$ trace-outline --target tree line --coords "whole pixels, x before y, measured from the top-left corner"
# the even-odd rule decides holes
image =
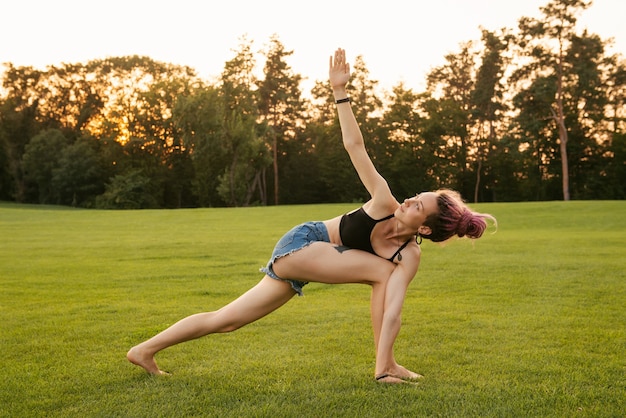
[[[287,62],[290,52],[275,35],[264,51],[263,77],[254,76],[257,60],[252,41],[244,37],[216,82],[201,80],[193,69],[137,56],[118,57],[48,67],[44,70],[5,64],[0,99],[0,200],[101,208],[177,208],[364,201],[367,197],[343,148],[332,95],[327,81],[317,81],[307,96],[301,90],[302,75],[294,73]],[[427,75],[425,92],[416,92],[399,83],[388,92],[381,92],[360,55],[354,62],[349,92],[371,156],[398,198],[442,187],[457,189],[469,201],[508,201],[572,199],[624,199],[626,195],[626,64],[621,56],[607,54],[609,42],[576,27],[577,18],[591,3],[582,0],[553,0],[541,9],[541,18],[521,17],[517,29],[483,30],[481,40],[465,42]]]

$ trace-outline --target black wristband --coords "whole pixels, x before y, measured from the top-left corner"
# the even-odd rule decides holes
[[[350,98],[348,97],[341,99],[335,101],[336,104],[347,103],[347,102],[351,102]]]

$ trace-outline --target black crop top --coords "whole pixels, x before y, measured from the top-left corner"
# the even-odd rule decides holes
[[[377,255],[374,250],[371,243],[371,234],[375,225],[380,222],[393,218],[395,214],[391,214],[381,219],[376,220],[372,218],[364,211],[363,206],[357,210],[343,215],[340,221],[339,231],[341,240],[344,246],[354,249],[362,250]],[[388,261],[391,261],[407,246],[410,240],[407,240]],[[398,256],[399,260],[401,260],[401,256]]]

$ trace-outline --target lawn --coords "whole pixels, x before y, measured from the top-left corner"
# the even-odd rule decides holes
[[[207,337],[167,349],[156,357],[161,367],[173,373],[170,377],[151,377],[125,360],[126,350],[189,314],[217,309],[255,284],[276,240],[290,227],[305,220],[325,219],[355,207],[351,205],[326,205],[144,211],[97,211],[0,203],[0,371],[0,417],[156,417],[201,416],[230,417],[406,417],[410,416],[479,417],[624,417],[626,405],[626,202],[575,201],[485,204],[473,206],[498,217],[499,230],[475,242],[456,240],[442,246],[424,241],[422,266],[408,292],[396,354],[398,362],[426,376],[419,385],[384,386],[373,380],[374,353],[369,319],[368,286],[308,284],[303,298],[296,298],[273,314],[234,333]]]

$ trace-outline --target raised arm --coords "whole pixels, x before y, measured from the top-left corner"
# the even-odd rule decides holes
[[[346,61],[344,49],[337,49],[334,55],[330,57],[329,70],[329,78],[337,106],[338,115],[342,133],[343,143],[358,174],[360,179],[372,198],[378,203],[384,205],[397,202],[392,195],[385,179],[379,174],[366,151],[363,137],[353,112],[350,101],[344,101],[348,98],[346,87],[350,77],[350,65]]]

